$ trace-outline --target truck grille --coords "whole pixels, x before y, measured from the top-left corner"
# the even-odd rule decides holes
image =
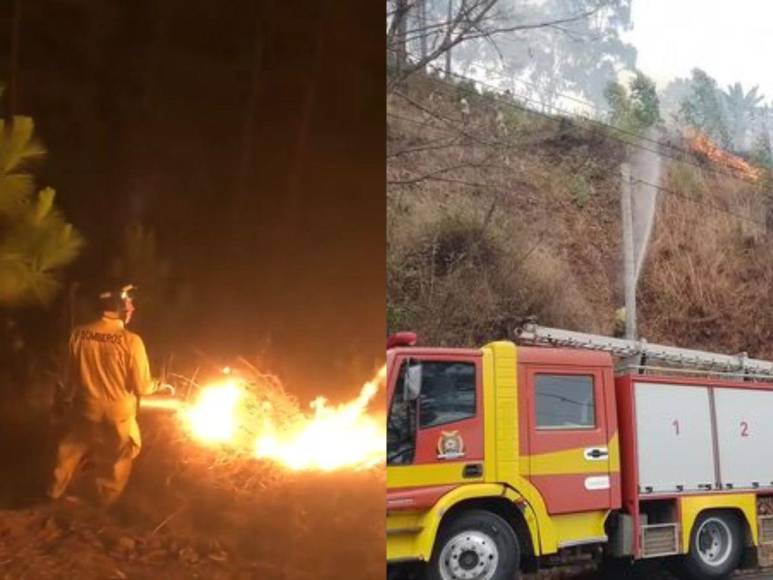
[[[759,527],[759,540],[760,544],[773,544],[773,515],[758,515]]]
[[[641,536],[642,558],[665,556],[679,554],[678,529],[678,524],[658,524],[641,526]]]

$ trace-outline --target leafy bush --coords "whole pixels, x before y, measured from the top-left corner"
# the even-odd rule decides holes
[[[683,100],[680,106],[680,118],[688,125],[701,131],[724,148],[730,147],[732,141],[722,95],[715,80],[701,69],[696,68],[692,70],[690,82],[690,92]]]

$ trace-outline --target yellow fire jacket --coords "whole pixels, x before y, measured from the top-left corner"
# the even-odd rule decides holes
[[[115,318],[104,317],[96,322],[78,327],[72,331],[69,343],[69,361],[67,383],[68,390],[74,398],[108,401],[117,401],[132,396],[151,394],[155,389],[155,383],[151,376],[144,343],[138,335],[126,329],[122,320]]]

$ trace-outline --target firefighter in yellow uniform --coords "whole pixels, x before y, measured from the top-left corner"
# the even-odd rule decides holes
[[[174,390],[168,385],[159,386],[151,377],[146,351],[142,339],[136,334],[126,329],[133,313],[132,286],[126,286],[118,290],[102,293],[100,297],[103,310],[101,319],[73,330],[69,343],[69,360],[65,397],[71,400],[68,429],[58,446],[56,465],[48,494],[53,500],[63,495],[82,460],[88,455],[94,462],[96,469],[96,487],[99,500],[107,506],[120,496],[128,480],[133,460],[138,455],[141,445],[140,433],[136,417],[140,397],[163,389]]]

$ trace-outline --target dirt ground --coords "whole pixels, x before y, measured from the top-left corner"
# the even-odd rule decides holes
[[[171,415],[141,416],[144,444],[125,495],[107,511],[88,501],[88,469],[73,489],[85,498],[80,503],[44,501],[44,491],[50,471],[56,434],[44,409],[0,400],[0,455],[5,463],[0,473],[0,579],[99,578],[180,578],[308,580],[330,578],[375,579],[384,577],[384,475],[382,471],[328,474],[288,473],[259,462],[248,463],[231,479],[218,476],[225,467],[212,461],[202,461],[201,451],[173,436],[177,427]]]

